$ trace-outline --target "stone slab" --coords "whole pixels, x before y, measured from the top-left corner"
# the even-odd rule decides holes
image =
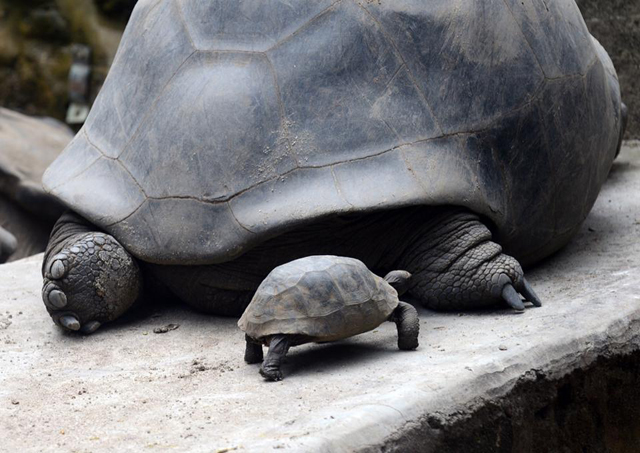
[[[559,377],[588,366],[604,354],[626,354],[639,348],[640,290],[640,142],[628,142],[615,163],[608,182],[577,237],[561,252],[527,273],[545,305],[518,315],[502,309],[460,314],[421,311],[420,349],[412,352],[397,351],[394,327],[390,322],[369,333],[334,344],[300,346],[292,350],[284,367],[286,380],[276,383],[264,383],[255,366],[243,363],[243,336],[233,320],[202,315],[180,307],[156,307],[87,336],[63,333],[52,324],[40,299],[40,255],[0,267],[0,450],[102,452],[114,451],[266,451],[325,452],[380,451],[419,435],[428,443],[433,430],[415,431],[425,419],[435,417],[443,427],[472,405],[487,404],[509,393],[520,379],[533,371]],[[177,323],[180,327],[162,334],[153,333],[155,328]]]

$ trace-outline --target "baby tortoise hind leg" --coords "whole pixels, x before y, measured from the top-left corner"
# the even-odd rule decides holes
[[[247,364],[252,364],[259,363],[263,362],[263,354],[262,343],[253,339],[247,335],[245,335],[246,347],[245,351],[244,360]]]
[[[518,293],[535,306],[541,306],[541,302],[525,278],[521,267],[517,260],[503,253],[500,245],[492,241],[492,234],[476,214],[463,209],[443,209],[432,219],[432,227],[426,230],[403,259],[402,267],[413,273],[413,279],[410,293],[421,300],[425,306],[439,310],[461,310],[484,307],[505,303],[517,312],[522,312],[525,308],[524,302]]]
[[[269,347],[267,355],[260,368],[260,373],[266,380],[273,381],[279,381],[283,379],[283,375],[280,369],[281,363],[288,351],[291,345],[291,339],[289,335],[273,335],[269,340]]]
[[[93,333],[104,323],[116,319],[130,308],[138,298],[142,290],[142,278],[138,265],[128,252],[110,235],[94,231],[94,227],[75,214],[70,212],[64,214],[55,225],[46,251],[42,269],[43,281],[42,297],[48,312],[55,323],[66,330],[79,331],[86,334]]]

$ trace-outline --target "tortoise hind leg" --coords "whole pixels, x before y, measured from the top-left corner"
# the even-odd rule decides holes
[[[260,374],[266,379],[272,381],[279,381],[284,378],[280,369],[281,363],[286,355],[291,344],[289,335],[275,335],[270,338],[268,353],[260,369]]]
[[[247,335],[245,335],[246,346],[244,358],[244,361],[249,364],[260,363],[263,361],[263,355],[262,344],[256,341]]]
[[[430,308],[442,310],[460,310],[484,307],[504,303],[520,313],[526,308],[518,292],[522,294],[526,300],[537,306],[541,305],[540,300],[524,277],[522,269],[517,260],[503,253],[500,245],[492,241],[492,235],[488,228],[482,223],[477,215],[465,210],[455,208],[441,211],[434,228],[423,232],[401,263],[401,267],[411,272],[413,281],[410,293],[421,300],[424,305]]]
[[[398,305],[390,317],[389,321],[395,322],[398,330],[398,346],[400,350],[413,350],[418,347],[419,321],[418,315],[416,309],[410,304],[400,301]]]
[[[77,331],[87,334],[94,332],[102,324],[117,318],[129,309],[138,298],[142,289],[142,280],[140,271],[136,262],[111,235],[94,231],[94,227],[72,212],[64,214],[55,225],[46,251],[42,271],[44,279],[42,293],[43,300],[50,315],[56,324],[68,330]]]

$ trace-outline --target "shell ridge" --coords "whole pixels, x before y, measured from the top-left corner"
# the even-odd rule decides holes
[[[316,15],[303,24],[294,31],[293,32],[277,41],[273,46],[264,51],[265,54],[277,48],[292,38],[300,32],[334,8],[337,4],[342,2],[344,0],[335,0],[333,3]]]
[[[177,8],[179,18],[191,45],[194,49],[198,50],[198,49],[194,41],[190,30],[187,24],[181,2],[177,0],[171,0]]]
[[[296,154],[291,144],[290,132],[288,128],[286,116],[286,111],[281,94],[280,86],[276,72],[272,62],[267,53],[263,53],[268,65],[269,69],[272,75],[276,92],[276,96],[278,101],[279,107],[281,126],[283,130],[287,144],[288,153],[295,163],[297,168],[300,168],[300,163]]]
[[[521,25],[517,19],[512,9],[506,0],[501,0],[509,12],[522,37],[526,43],[534,57],[535,60],[545,79],[547,75],[540,61],[538,56],[526,35],[522,29]]]
[[[365,6],[354,0],[353,2],[367,14],[375,23],[398,57],[401,61],[403,65],[407,68],[407,72],[417,92],[420,93],[422,100],[427,107],[441,135],[445,133],[444,132],[439,119],[436,115],[425,94],[419,86],[413,73],[407,64],[395,41],[390,36],[382,24]]]

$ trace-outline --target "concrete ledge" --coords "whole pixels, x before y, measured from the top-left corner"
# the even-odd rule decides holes
[[[560,429],[559,440],[539,427],[572,426],[581,424],[605,439],[596,451],[624,447],[624,424],[603,399],[616,397],[624,405],[620,391],[637,386],[640,329],[640,145],[629,142],[616,162],[604,190],[576,239],[556,256],[527,273],[545,305],[517,316],[503,309],[462,314],[421,312],[421,346],[416,352],[398,352],[393,324],[387,323],[375,331],[337,344],[303,346],[292,350],[285,368],[285,381],[264,384],[255,367],[243,364],[243,336],[232,320],[204,316],[179,307],[155,307],[88,337],[64,334],[51,323],[40,299],[40,256],[0,266],[0,426],[2,451],[45,451],[257,451],[437,451],[526,451],[552,440],[557,451],[579,445]],[[159,335],[153,329],[172,323],[181,327]],[[638,391],[627,393],[628,403],[640,401]],[[574,402],[587,404],[591,409],[577,410]],[[640,420],[629,420],[637,429]]]

